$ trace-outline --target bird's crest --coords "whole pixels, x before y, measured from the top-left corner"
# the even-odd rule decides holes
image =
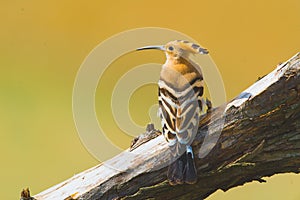
[[[186,53],[197,54],[208,54],[208,50],[204,48],[203,49],[200,45],[184,40],[176,40],[170,42],[165,45],[165,51],[169,53],[182,54]]]

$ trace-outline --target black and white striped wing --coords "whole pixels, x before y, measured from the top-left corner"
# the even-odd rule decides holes
[[[182,89],[178,89],[169,84],[167,84],[162,80],[159,81],[159,100],[160,114],[162,121],[162,130],[164,135],[170,146],[176,146],[176,152],[180,153],[186,149],[181,150],[181,146],[184,147],[187,145],[191,144],[197,132],[199,120],[199,115],[202,108],[202,102],[201,98],[203,94],[203,82],[201,78],[196,77],[191,82],[186,84],[186,86]]]

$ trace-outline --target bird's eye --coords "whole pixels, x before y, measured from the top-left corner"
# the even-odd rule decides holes
[[[175,48],[171,46],[167,48],[169,49],[167,50],[173,51],[174,49]]]

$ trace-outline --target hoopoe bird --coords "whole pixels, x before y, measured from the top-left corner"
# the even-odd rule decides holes
[[[202,98],[203,94],[203,77],[200,67],[190,59],[190,54],[208,54],[208,51],[196,44],[182,40],[176,40],[161,46],[148,46],[136,49],[138,50],[157,49],[165,52],[167,58],[165,63],[162,67],[158,84],[159,88],[158,96],[159,106],[159,113],[162,124],[162,132],[170,147],[172,159],[174,162],[169,165],[168,174],[167,174],[169,182],[172,185],[187,183],[188,184],[194,184],[197,180],[197,172],[194,161],[193,151],[191,145],[197,132],[198,128],[200,113],[203,107],[202,102],[204,102]]]

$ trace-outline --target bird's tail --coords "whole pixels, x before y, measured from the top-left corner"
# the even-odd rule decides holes
[[[172,163],[169,165],[168,174],[167,174],[169,182],[172,185],[182,184],[185,183],[189,184],[193,184],[197,182],[197,172],[194,161],[194,157],[193,152],[191,146],[187,145],[189,146],[186,146],[186,151],[178,158]]]

